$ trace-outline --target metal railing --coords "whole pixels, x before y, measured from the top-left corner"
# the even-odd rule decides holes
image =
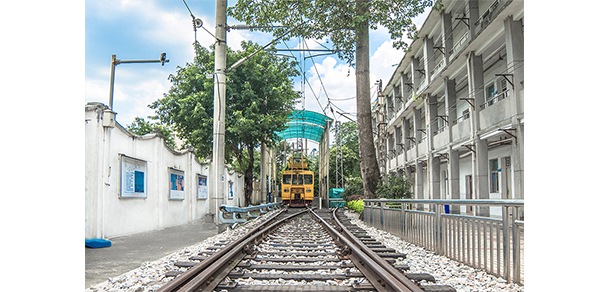
[[[499,93],[493,94],[495,95],[489,98],[481,105],[480,104],[480,109],[483,110],[493,105],[499,101],[504,99],[510,96],[510,92],[508,89],[504,91]]]
[[[397,200],[383,199],[364,200],[364,221],[368,224],[393,234],[409,242],[470,266],[477,268],[515,283],[523,283],[524,265],[523,255],[524,237],[524,221],[516,219],[523,215],[524,200],[423,200],[403,199]],[[502,209],[502,218],[483,217],[459,214],[460,206],[472,206],[476,209],[487,210],[491,207],[498,207]],[[424,211],[427,204],[429,211]],[[419,210],[413,210],[415,206]]]

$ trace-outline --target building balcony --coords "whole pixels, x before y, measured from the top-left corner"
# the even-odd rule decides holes
[[[416,159],[417,158],[416,153],[416,149],[417,148],[413,147],[407,150],[406,159],[408,161],[412,161]]]
[[[459,122],[452,126],[452,141],[457,141],[464,138],[469,137],[471,132],[470,125],[469,121],[467,119],[469,118],[464,118],[466,119]],[[461,117],[459,118],[463,118],[465,117]]]
[[[502,7],[509,1],[507,0],[495,0],[487,9],[480,14],[481,15],[477,20],[474,25],[475,25],[474,32],[476,34],[485,29],[493,20],[500,12]]]
[[[434,149],[442,148],[443,147],[449,144],[450,142],[449,132],[447,131],[442,131],[433,137],[433,145]]]
[[[515,99],[510,97],[510,90],[502,93],[498,94],[493,98],[485,102],[485,104],[481,105],[483,109],[479,113],[479,120],[481,129],[486,129],[500,124],[504,121],[512,117],[517,114],[516,112]]]
[[[427,139],[422,139],[422,140],[417,146],[418,154],[422,154],[427,153],[428,148],[427,145]]]
[[[445,66],[446,62],[445,63],[445,58],[441,58],[439,63],[435,66],[431,72],[431,80],[435,80],[434,79],[441,71]]]
[[[452,60],[456,58],[460,54],[462,49],[466,47],[466,46],[470,40],[470,36],[469,31],[465,32],[463,36],[456,41],[454,46],[449,52],[449,60]]]
[[[404,165],[405,161],[405,155],[406,157],[404,150],[402,153],[397,156],[395,160],[396,160],[396,162],[397,166],[401,166]]]

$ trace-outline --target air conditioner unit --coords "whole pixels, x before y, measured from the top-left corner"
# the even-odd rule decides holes
[[[107,127],[114,128],[115,126],[115,121],[116,113],[109,109],[105,109],[102,114],[102,125],[103,127]]]

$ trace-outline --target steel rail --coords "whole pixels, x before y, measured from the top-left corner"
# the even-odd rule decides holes
[[[366,277],[373,286],[379,291],[402,291],[423,292],[423,290],[409,280],[404,275],[400,274],[409,283],[405,283],[395,275],[398,271],[383,259],[383,265],[374,260],[372,256],[363,251],[368,248],[360,241],[356,239],[351,239],[346,236],[331,226],[314,212],[310,210],[310,215],[314,217],[319,223],[325,227],[332,237],[343,243],[348,248],[343,250],[344,254],[348,256]],[[346,230],[344,226],[339,223],[342,230]],[[380,258],[377,254],[371,251],[376,256]],[[333,211],[333,216],[336,217]]]
[[[248,247],[254,241],[263,236],[286,221],[307,212],[307,210],[302,211],[273,222],[284,210],[271,218],[264,224],[252,230],[228,246],[208,258],[203,262],[197,265],[156,291],[166,292],[175,291],[181,292],[200,291],[213,291],[217,286],[239,262],[246,254]],[[179,283],[171,284],[181,278],[182,279]],[[196,267],[200,267],[196,270],[192,270]]]
[[[421,288],[410,280],[402,273],[391,265],[385,260],[363,243],[354,235],[350,232],[347,229],[340,221],[337,217],[336,212],[338,208],[335,208],[332,213],[334,221],[339,227],[339,232],[344,233],[347,238],[356,245],[358,249],[365,253],[369,257],[397,280],[410,290],[398,290],[403,291],[424,292]]]
[[[227,246],[216,253],[211,255],[203,261],[192,267],[188,270],[161,287],[155,291],[160,292],[167,292],[174,291],[183,285],[212,264],[220,258],[225,252],[234,248],[242,241],[247,238],[251,236],[260,230],[265,225],[261,225],[254,228],[237,240],[233,242]],[[275,219],[287,210],[284,209],[273,216],[267,221],[270,222]]]

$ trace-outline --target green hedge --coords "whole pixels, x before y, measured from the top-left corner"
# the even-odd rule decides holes
[[[362,199],[355,201],[350,201],[346,203],[347,208],[354,210],[362,214],[364,206],[364,203]]]

